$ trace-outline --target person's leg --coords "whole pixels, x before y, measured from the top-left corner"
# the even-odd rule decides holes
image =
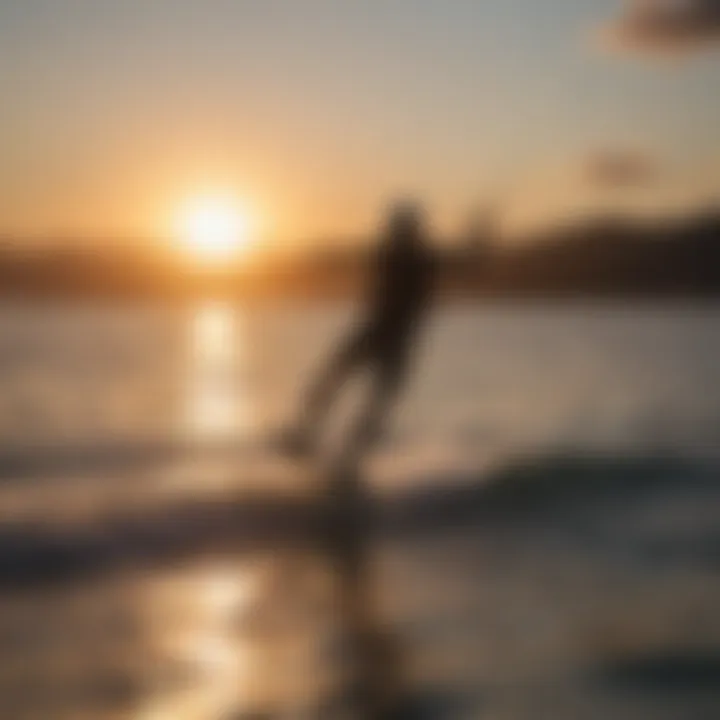
[[[391,352],[380,352],[375,360],[375,378],[369,401],[352,434],[350,445],[351,452],[356,455],[361,454],[375,442],[382,437],[391,410],[402,388],[407,372],[407,362],[406,353],[400,348]]]
[[[362,362],[367,358],[370,344],[370,334],[368,329],[364,327],[351,333],[331,358],[320,374],[310,386],[303,403],[302,420],[300,424],[300,431],[308,444],[312,444],[316,433],[325,416],[334,397],[337,392],[347,379],[349,374]]]

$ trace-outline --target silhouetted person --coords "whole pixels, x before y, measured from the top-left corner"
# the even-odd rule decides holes
[[[310,388],[304,406],[304,417],[293,444],[300,453],[312,451],[317,433],[335,395],[353,372],[367,366],[374,372],[374,382],[371,396],[351,439],[351,448],[361,451],[381,434],[387,414],[407,375],[411,353],[418,330],[429,306],[433,294],[434,264],[432,252],[428,246],[423,213],[420,207],[412,203],[400,203],[392,209],[384,235],[375,254],[365,316],[341,346],[317,381]]]

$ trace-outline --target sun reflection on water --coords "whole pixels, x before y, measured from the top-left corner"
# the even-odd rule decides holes
[[[248,429],[250,421],[248,397],[242,382],[246,359],[241,315],[235,308],[222,304],[208,304],[197,310],[190,325],[189,338],[189,358],[185,420],[185,430],[192,439],[207,440],[216,440],[242,433]]]
[[[185,688],[167,695],[160,694],[151,699],[136,716],[136,720],[198,720],[224,717],[250,699],[254,667],[251,646],[236,633],[237,620],[258,598],[258,577],[250,567],[239,573],[237,568],[219,566],[202,570],[162,584],[152,599],[153,611],[158,614],[153,624],[157,628],[160,651],[178,664],[188,668],[191,681]]]
[[[158,580],[148,598],[148,618],[159,654],[187,679],[179,687],[158,689],[139,710],[135,720],[201,720],[224,717],[252,699],[256,667],[253,646],[238,630],[238,620],[257,600],[259,582],[255,569],[244,562],[190,569],[180,575]],[[212,443],[242,437],[250,428],[250,403],[245,378],[247,356],[242,314],[235,307],[221,303],[205,304],[194,311],[188,322],[187,359],[183,397],[182,431],[187,440]],[[203,461],[201,478],[204,486],[219,474],[212,462]],[[193,482],[197,482],[197,466],[193,466]],[[220,457],[219,464],[225,468],[227,460]]]

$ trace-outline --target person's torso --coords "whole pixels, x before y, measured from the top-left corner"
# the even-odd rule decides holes
[[[429,252],[423,247],[407,249],[390,247],[381,251],[377,262],[376,295],[371,312],[376,325],[387,331],[400,333],[414,325],[428,307],[432,288],[432,262]]]

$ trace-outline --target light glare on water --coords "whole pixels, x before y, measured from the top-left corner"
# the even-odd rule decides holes
[[[238,618],[255,601],[258,590],[257,577],[250,566],[244,565],[236,567],[220,566],[205,569],[189,577],[172,581],[166,586],[161,586],[155,597],[149,598],[158,614],[157,623],[158,643],[164,653],[176,662],[191,669],[195,680],[191,687],[170,696],[151,698],[137,714],[137,720],[191,720],[208,717],[222,717],[232,709],[241,698],[248,696],[252,666],[249,646],[238,639],[232,627]]]
[[[210,304],[198,309],[189,327],[189,362],[187,382],[187,398],[185,418],[185,429],[193,439],[206,440],[216,440],[242,432],[249,426],[250,418],[247,395],[241,385],[241,376],[245,363],[245,348],[240,315],[232,307],[220,304]]]

